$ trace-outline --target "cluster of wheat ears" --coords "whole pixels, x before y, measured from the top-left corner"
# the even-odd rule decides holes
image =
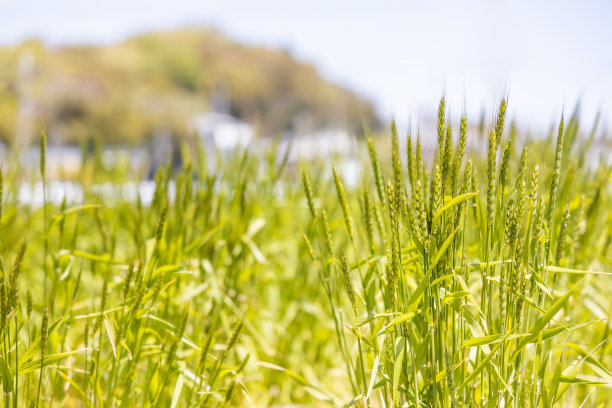
[[[161,167],[155,176],[156,189],[150,206],[121,197],[106,197],[90,187],[97,183],[130,181],[134,173],[128,162],[105,168],[98,153],[85,159],[81,176],[85,205],[43,203],[42,209],[19,203],[16,190],[28,175],[14,158],[6,162],[0,175],[0,271],[0,384],[4,406],[280,406],[291,403],[313,406],[496,407],[606,406],[612,397],[611,346],[608,341],[612,308],[612,233],[611,166],[604,159],[593,165],[592,142],[602,142],[596,127],[584,138],[575,114],[547,138],[525,138],[512,126],[505,130],[506,103],[503,99],[486,135],[472,135],[464,115],[455,136],[442,98],[437,119],[437,147],[433,157],[423,157],[420,135],[408,135],[406,151],[400,150],[400,139],[392,123],[390,150],[376,148],[381,139],[366,135],[364,173],[358,188],[345,189],[340,172],[324,161],[302,165],[302,187],[286,154],[277,156],[274,146],[264,155],[240,151],[209,162],[210,152],[181,149],[182,168]],[[46,137],[42,134],[40,170],[29,176],[32,183],[41,180],[46,190]],[[473,147],[481,141],[488,145],[484,154]]]

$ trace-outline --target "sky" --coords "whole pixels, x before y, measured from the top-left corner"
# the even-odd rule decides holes
[[[490,118],[502,95],[509,96],[509,115],[530,130],[545,130],[558,120],[563,110],[569,114],[580,99],[583,120],[588,124],[600,110],[604,119],[612,117],[612,1],[475,1],[321,0],[299,1],[175,0],[171,2],[114,0],[99,2],[79,0],[0,0],[0,46],[15,43],[36,36],[51,45],[82,44],[112,44],[132,35],[148,31],[200,25],[213,26],[240,42],[290,50],[297,59],[314,64],[325,78],[347,87],[372,101],[384,120],[396,119],[401,125],[432,121],[441,95],[445,94],[454,121],[464,110],[470,119],[478,120],[483,112]]]

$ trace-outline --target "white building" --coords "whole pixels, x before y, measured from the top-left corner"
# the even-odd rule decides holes
[[[236,118],[228,114],[211,112],[205,112],[197,115],[193,117],[190,126],[191,130],[196,133],[205,146],[217,148],[222,152],[226,152],[241,148],[247,147],[254,137],[254,131],[251,125]]]
[[[338,156],[344,158],[357,156],[357,141],[355,137],[345,130],[336,130],[326,129],[312,132],[295,135],[290,139],[282,141],[279,150],[283,151],[290,146],[290,152],[287,160],[291,163],[302,161],[309,161],[317,159],[327,159]]]
[[[288,163],[294,165],[302,161],[306,161],[321,160],[325,163],[333,163],[337,170],[340,174],[346,187],[351,188],[355,188],[359,181],[362,173],[361,164],[358,158],[358,142],[355,136],[345,130],[322,129],[315,131],[295,135],[288,139],[283,140],[279,145],[279,157],[282,157],[287,148],[289,148]],[[326,173],[331,177],[331,167]]]

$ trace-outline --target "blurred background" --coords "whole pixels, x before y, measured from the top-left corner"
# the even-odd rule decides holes
[[[95,149],[124,152],[132,163],[176,155],[178,143],[194,139],[221,152],[265,144],[274,139],[291,145],[290,161],[350,151],[355,138],[362,136],[364,126],[380,133],[395,118],[402,134],[418,128],[425,144],[435,140],[435,114],[440,97],[445,94],[454,123],[464,111],[473,126],[488,122],[502,95],[509,97],[510,116],[525,133],[546,135],[562,113],[579,110],[582,123],[588,130],[599,112],[604,133],[612,106],[612,24],[612,1],[513,1],[318,1],[206,1],[176,0],[172,2],[108,0],[104,2],[0,0],[0,138],[3,152],[20,152],[23,162],[36,161],[29,149],[37,143],[42,128],[49,138],[49,164],[57,163],[56,177],[65,179],[78,172],[84,154]]]

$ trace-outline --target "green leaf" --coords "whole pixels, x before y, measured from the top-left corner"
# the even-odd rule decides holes
[[[468,296],[469,295],[469,291],[459,291],[448,294],[442,300],[441,305],[444,305],[450,302],[453,302]]]
[[[115,344],[114,336],[111,323],[110,322],[108,318],[108,316],[104,315],[104,322],[106,329],[107,334],[115,359],[117,359],[117,354]]]
[[[432,280],[431,286],[433,286],[439,283],[444,281],[449,280],[457,276],[459,276],[455,274],[448,274],[438,278],[433,281]]]
[[[406,341],[404,337],[400,337],[397,342],[396,346],[393,372],[392,389],[392,398],[395,402],[398,390],[401,371],[403,364],[403,360],[405,352],[406,345]]]
[[[37,336],[36,340],[32,343],[24,353],[20,355],[20,361],[27,361],[31,359],[39,352],[41,344],[40,336]],[[48,338],[49,340],[54,333],[62,324],[67,319],[71,312],[74,305],[74,300],[69,306],[62,316],[51,324],[48,329]]]
[[[563,296],[556,301],[550,308],[550,309],[539,318],[529,330],[530,335],[520,340],[513,355],[511,356],[510,361],[514,361],[526,344],[533,342],[562,307],[565,306],[570,297],[578,288],[585,278],[582,278]]]
[[[186,271],[186,269],[181,265],[165,265],[155,269],[151,276],[151,279],[155,279],[159,274],[172,274],[170,273],[179,274],[191,274],[190,272]]]
[[[552,380],[549,387],[550,389],[550,395],[553,400],[552,403],[554,403],[556,399],[554,399],[557,393],[559,385],[559,383],[562,371],[562,367],[563,355],[560,360],[557,364],[554,372]]]
[[[491,361],[491,366],[494,372],[508,393],[509,393],[512,398],[514,398],[514,395],[505,380],[501,375],[498,368],[493,361],[492,363]]]
[[[602,379],[596,380],[592,380],[576,377],[572,377],[564,375],[560,375],[560,382],[565,383],[577,384],[590,385],[601,385],[608,384],[608,382]]]
[[[466,283],[463,278],[459,275],[455,275],[456,279],[460,286],[463,291],[468,292],[467,298],[471,304],[477,311],[480,316],[484,317],[484,315],[481,310],[479,304],[473,296],[470,291]]]
[[[0,362],[2,373],[2,381],[5,392],[11,392],[14,387],[14,375],[8,363],[7,362],[6,358],[0,358]]]
[[[265,257],[259,248],[253,241],[251,238],[246,235],[242,237],[242,240],[247,246],[253,255],[253,256],[258,263],[262,264],[266,264],[267,262],[266,258]]]
[[[77,250],[72,250],[71,255],[76,257],[90,260],[91,261],[101,263],[121,265],[127,266],[126,262],[119,261],[111,258],[109,254],[98,255],[92,254]]]
[[[376,376],[378,372],[380,359],[382,352],[384,348],[384,343],[386,335],[384,334],[380,337],[379,343],[381,346],[377,354],[374,361],[371,375],[368,387],[366,394],[366,400],[370,397],[372,391],[375,384]]]
[[[252,238],[265,226],[266,222],[265,218],[256,218],[249,225],[245,234],[248,238]]]
[[[498,260],[496,261],[491,261],[487,262],[475,263],[469,265],[470,271],[479,271],[492,266],[499,265],[507,263],[511,263],[514,261],[512,260]]]
[[[508,337],[511,335],[507,334],[502,341],[499,342],[475,368],[470,374],[458,388],[460,390],[478,376],[479,374],[491,360],[497,351]]]
[[[87,204],[82,206],[74,207],[65,210],[59,214],[55,216],[51,222],[50,228],[59,222],[68,215],[78,212],[93,209],[99,208],[102,207],[98,204]]]
[[[429,285],[429,280],[432,273],[435,267],[440,259],[452,242],[455,236],[462,226],[461,223],[447,238],[441,246],[433,260],[414,293],[412,295],[407,307],[407,312],[414,312],[418,307],[421,297],[425,290]]]
[[[171,402],[170,408],[174,408],[177,406],[183,386],[184,382],[184,376],[182,373],[178,375],[177,381],[174,390]]]
[[[441,215],[443,213],[449,209],[471,198],[472,197],[476,196],[476,193],[466,193],[461,195],[460,195],[453,198],[446,204],[437,210],[433,218],[432,223],[435,223]]]
[[[509,341],[515,339],[527,336],[530,334],[514,334],[506,335],[498,334],[496,335],[489,335],[470,339],[465,341],[462,347],[466,348],[467,347],[479,347],[484,345],[491,344],[499,342],[503,340]]]
[[[185,248],[185,254],[189,254],[195,250],[200,248],[214,236],[227,222],[227,220],[224,220],[211,230],[205,234],[201,236]]]
[[[588,352],[582,347],[576,344],[571,343],[567,343],[566,346],[571,348],[582,357],[589,366],[599,375],[605,379],[608,383],[612,385],[612,374],[602,363],[592,356],[592,352]]]
[[[600,322],[603,320],[597,320],[591,322],[571,325],[567,326],[561,326],[547,329],[542,331],[542,340],[548,340],[557,336],[564,333],[568,333],[588,326],[594,323]]]
[[[326,396],[330,401],[334,401],[331,395],[323,390],[319,387],[315,386],[299,374],[295,373],[295,372],[275,364],[263,361],[259,361],[257,364],[262,367],[282,372],[286,374],[295,380],[302,385],[309,387]]]
[[[573,269],[564,268],[556,266],[546,266],[545,269],[546,270],[550,272],[556,273],[579,274],[588,274],[603,275],[612,276],[612,272],[592,271],[585,270]]]
[[[409,312],[401,315],[395,318],[385,326],[383,328],[378,334],[384,333],[384,332],[388,331],[388,329],[398,324],[406,322],[410,322],[419,312]]]
[[[64,359],[73,355],[92,350],[92,348],[84,348],[67,352],[53,354],[45,356],[44,359],[39,359],[27,362],[19,367],[19,375],[21,375],[40,370],[41,366],[41,360],[43,368],[56,363]]]
[[[579,346],[571,343],[566,343],[565,346],[570,348],[577,352],[582,358],[577,360],[565,373],[564,375],[570,378],[576,377],[583,363],[585,362],[598,374],[604,379],[607,379],[607,385],[612,385],[612,380],[607,369],[598,361],[591,356],[596,351],[599,346],[588,352]],[[562,396],[569,388],[572,382],[559,381],[563,383],[563,385],[559,389],[555,398],[557,400],[561,400]],[[600,343],[601,346],[604,343]]]
[[[83,397],[82,400],[86,405],[88,407],[93,407],[93,406],[92,402],[88,399],[86,394],[78,384],[69,375],[65,373],[60,369],[56,371],[58,375],[60,375],[66,382],[70,383],[71,387]]]

